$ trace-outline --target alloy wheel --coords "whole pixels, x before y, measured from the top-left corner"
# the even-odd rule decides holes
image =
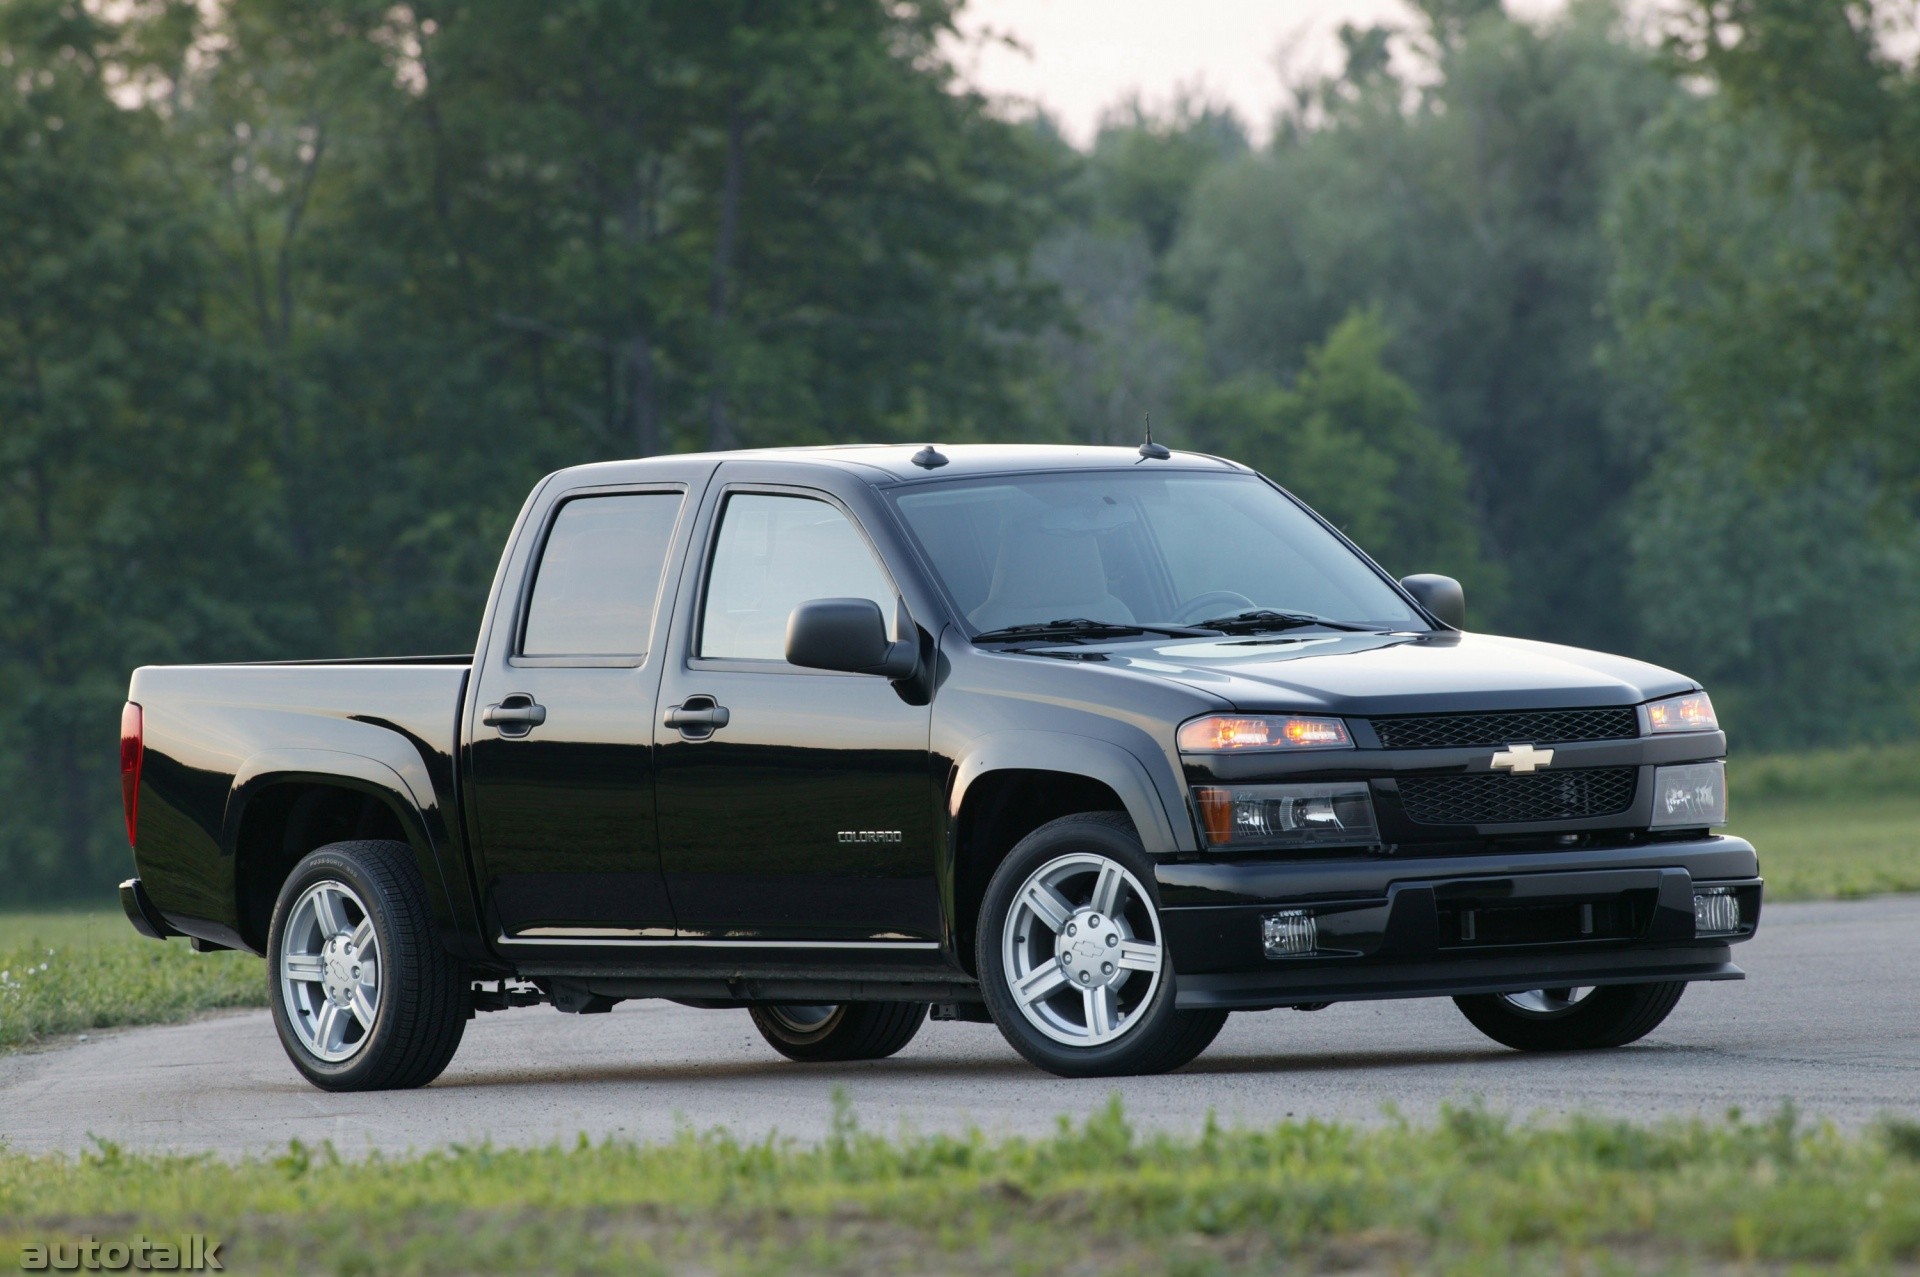
[[[1533,990],[1503,995],[1503,1000],[1514,1009],[1531,1015],[1549,1017],[1563,1015],[1574,1010],[1595,991],[1593,987],[1571,987]]]
[[[319,1060],[335,1063],[351,1058],[364,1046],[377,1017],[381,992],[378,941],[371,918],[359,896],[344,883],[330,878],[313,884],[296,901],[283,931],[279,957],[279,971],[288,1018],[303,1047]]]
[[[1141,882],[1120,864],[1101,854],[1083,852],[1061,856],[1040,866],[1024,881],[1007,913],[1002,936],[1005,978],[1014,1003],[1033,1026],[1056,1042],[1075,1047],[1103,1046],[1124,1036],[1137,1026],[1157,990],[1165,963],[1164,941],[1152,902]]]

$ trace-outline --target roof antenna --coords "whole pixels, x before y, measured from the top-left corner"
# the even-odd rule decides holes
[[[1151,434],[1150,413],[1144,414],[1146,423],[1145,440],[1137,450],[1141,461],[1150,459],[1159,460],[1169,459],[1172,455],[1170,450],[1163,445],[1154,442]]]
[[[912,456],[911,463],[930,471],[948,464],[949,458],[938,451],[933,445],[928,444]]]

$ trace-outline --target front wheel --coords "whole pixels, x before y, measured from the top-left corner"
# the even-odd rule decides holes
[[[981,988],[990,1014],[1014,1050],[1039,1067],[1063,1076],[1110,1076],[1164,1072],[1190,1062],[1209,1045],[1225,1022],[1226,1012],[1176,1010],[1173,969],[1150,882],[1153,870],[1128,819],[1118,813],[1090,813],[1056,819],[1021,840],[994,874],[983,899],[976,943]]]
[[[1589,988],[1553,988],[1506,994],[1458,997],[1453,1000],[1468,1020],[1493,1040],[1522,1051],[1572,1051],[1617,1047],[1636,1041],[1657,1027],[1673,1009],[1686,987],[1683,981]]]
[[[897,1002],[837,1004],[756,1004],[749,1009],[752,1019],[765,1040],[778,1052],[800,1062],[841,1062],[887,1058],[905,1047],[915,1036],[928,1015],[928,1004]]]
[[[378,841],[332,843],[311,853],[297,865],[279,892],[267,941],[273,1021],[291,1062],[312,1084],[332,1092],[399,1089],[423,1086],[441,1073],[459,1046],[468,1016],[470,992],[460,964],[439,942],[425,885],[406,844]]]

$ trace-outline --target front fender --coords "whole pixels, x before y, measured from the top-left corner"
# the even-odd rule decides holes
[[[984,776],[1000,771],[1027,770],[1069,773],[1101,782],[1117,793],[1149,854],[1168,854],[1198,850],[1191,824],[1182,805],[1177,820],[1169,811],[1164,789],[1141,759],[1120,745],[1079,734],[1031,730],[1016,730],[991,734],[974,741],[956,762],[947,815],[950,829],[956,825],[970,788]]]

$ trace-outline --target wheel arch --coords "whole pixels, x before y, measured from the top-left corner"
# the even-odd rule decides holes
[[[1190,849],[1191,831],[1183,837],[1172,820],[1148,770],[1135,755],[1116,744],[1064,733],[1016,732],[984,739],[955,764],[947,808],[947,871],[944,875],[948,932],[956,958],[968,973],[977,973],[973,934],[980,902],[996,867],[1022,838],[1053,819],[1089,811],[1114,811],[1127,815],[1148,854],[1169,854]]]
[[[239,936],[253,952],[264,952],[272,910],[282,884],[300,859],[320,845],[353,839],[379,839],[407,845],[434,907],[436,925],[444,937],[461,931],[453,887],[442,866],[439,847],[421,801],[398,771],[386,762],[361,755],[328,750],[298,749],[263,752],[250,757],[234,777],[222,822],[221,849],[230,859]]]

